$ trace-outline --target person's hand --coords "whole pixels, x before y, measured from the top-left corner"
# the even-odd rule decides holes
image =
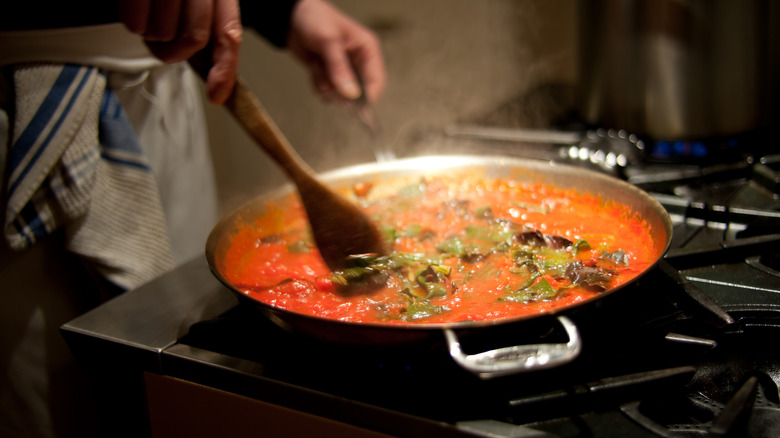
[[[384,90],[385,84],[385,69],[379,41],[372,32],[347,16],[325,1],[321,0],[301,0],[293,10],[287,48],[309,68],[315,88],[326,100],[354,100],[361,96],[360,84],[355,74],[360,75],[367,98],[372,102],[377,101]]]
[[[209,59],[201,60],[210,67],[206,77],[208,98],[217,105],[225,101],[232,90],[238,65],[239,49],[242,38],[242,28],[237,0],[119,0],[119,19],[132,32],[143,36],[147,45],[155,56],[168,63],[183,61],[189,59],[208,46]]]

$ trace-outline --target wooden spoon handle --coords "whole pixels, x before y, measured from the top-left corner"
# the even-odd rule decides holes
[[[291,179],[299,185],[309,186],[314,178],[314,173],[310,166],[301,158],[281,131],[252,91],[248,87],[241,76],[237,76],[234,89],[224,105],[234,116],[249,135],[253,137],[260,146],[281,166]]]
[[[313,236],[323,260],[332,270],[341,269],[347,265],[347,258],[351,255],[365,253],[386,254],[387,250],[383,235],[365,214],[354,204],[342,197],[320,182],[313,171],[297,153],[241,77],[237,77],[235,87],[224,105],[230,111],[245,130],[285,171],[296,186],[311,226]]]

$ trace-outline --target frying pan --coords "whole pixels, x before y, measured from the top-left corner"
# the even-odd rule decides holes
[[[668,249],[672,235],[672,221],[662,206],[645,192],[621,180],[589,170],[545,161],[495,156],[444,155],[440,156],[426,156],[353,166],[321,174],[321,180],[347,197],[356,183],[374,183],[373,191],[393,191],[425,176],[462,174],[487,178],[511,178],[517,181],[544,183],[562,189],[572,189],[583,195],[590,194],[624,205],[645,220],[653,239],[649,242],[653,263],[631,281],[586,300],[547,313],[484,321],[471,321],[441,324],[389,325],[340,321],[301,314],[272,306],[248,296],[223,276],[225,254],[235,233],[245,224],[252,223],[267,210],[269,202],[282,205],[294,190],[292,186],[281,187],[254,198],[225,217],[214,227],[206,242],[206,257],[212,273],[236,295],[241,304],[255,307],[263,315],[284,329],[327,341],[360,345],[405,345],[423,341],[443,334],[448,344],[450,355],[463,368],[481,377],[486,378],[559,366],[574,359],[581,351],[581,341],[576,325],[563,313],[576,307],[586,306],[611,294],[618,293],[655,266]],[[564,343],[509,346],[474,354],[464,354],[460,346],[459,335],[544,316],[555,317],[570,338]]]

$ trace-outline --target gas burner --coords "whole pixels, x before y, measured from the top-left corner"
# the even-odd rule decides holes
[[[695,366],[696,370],[691,379],[685,386],[672,391],[656,392],[652,396],[621,405],[621,410],[629,417],[649,430],[666,437],[712,436],[766,437],[780,435],[780,382],[777,371],[780,366],[780,353],[766,342],[780,335],[780,314],[776,311],[735,312],[736,325],[717,336],[717,347],[703,357]]]
[[[759,438],[780,435],[780,404],[771,394],[777,387],[762,385],[765,381],[753,376],[744,382],[725,403],[713,399],[702,393],[680,394],[669,394],[665,396],[627,403],[621,406],[621,410],[630,418],[648,430],[659,436],[668,437],[735,436],[747,438]]]

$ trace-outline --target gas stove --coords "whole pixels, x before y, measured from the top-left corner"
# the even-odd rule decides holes
[[[661,263],[629,288],[598,301],[596,307],[566,313],[580,330],[583,342],[582,353],[572,362],[551,369],[485,379],[464,370],[452,360],[444,336],[409,346],[359,346],[328,343],[288,332],[238,302],[211,274],[204,258],[199,258],[153,282],[117,298],[63,326],[61,330],[78,361],[92,381],[107,424],[126,424],[126,436],[206,433],[211,425],[238,427],[243,423],[292,437],[309,427],[343,436],[576,437],[780,436],[780,318],[780,196],[778,192],[780,157],[768,153],[769,145],[735,151],[730,142],[699,146],[660,146],[619,131],[570,132],[499,130],[463,126],[450,128],[437,142],[449,152],[474,151],[475,144],[487,152],[542,158],[591,167],[629,181],[652,194],[669,211],[674,223],[673,245]],[[566,332],[551,317],[501,326],[461,339],[464,352],[523,343],[566,342]],[[668,161],[669,148],[697,155]],[[230,399],[227,416],[213,406]],[[701,147],[712,153],[702,157]]]

